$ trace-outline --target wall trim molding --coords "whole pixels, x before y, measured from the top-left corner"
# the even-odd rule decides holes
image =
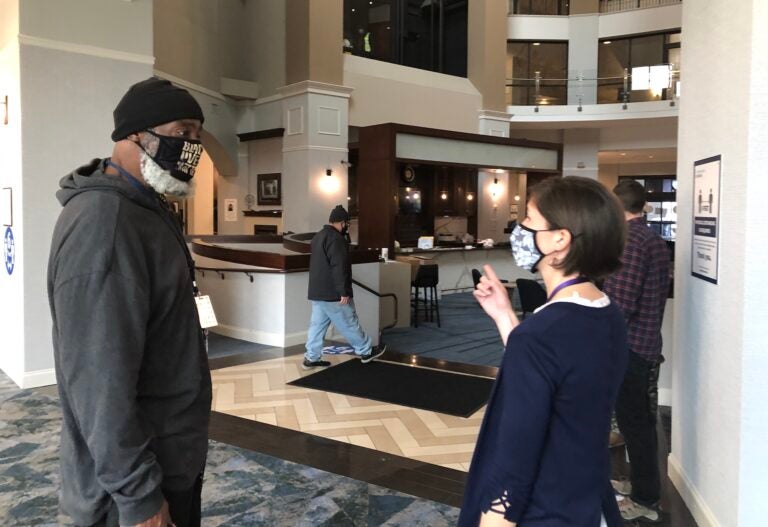
[[[484,120],[500,121],[501,122],[510,123],[512,118],[514,117],[514,114],[509,113],[500,111],[490,110],[483,109],[478,111],[479,119]]]
[[[225,336],[255,343],[284,348],[305,343],[307,339],[307,331],[286,334],[261,331],[256,331],[241,327],[219,324],[213,332]]]
[[[704,499],[688,477],[679,462],[673,454],[669,454],[668,459],[668,475],[670,479],[686,504],[697,523],[701,527],[722,527],[716,518]]]
[[[311,150],[326,151],[339,152],[344,153],[348,153],[349,149],[342,147],[336,147],[316,145],[305,145],[303,146],[286,147],[281,151],[284,153],[288,152],[303,151]]]
[[[228,102],[226,97],[219,92],[191,82],[163,71],[154,68],[154,74],[173,83],[185,88],[214,98],[223,101]]]
[[[23,34],[19,34],[18,40],[21,45],[31,46],[59,51],[79,54],[96,57],[123,61],[149,65],[154,65],[155,61],[155,56],[133,53],[95,46],[88,45],[42,38]]]
[[[56,385],[57,383],[55,370],[53,367],[48,369],[24,372],[22,379],[21,388],[25,389],[45,386]]]
[[[284,98],[287,98],[299,95],[303,95],[308,93],[322,95],[326,95],[345,98],[350,98],[353,88],[345,86],[325,83],[311,80],[307,80],[281,87],[279,91]]]

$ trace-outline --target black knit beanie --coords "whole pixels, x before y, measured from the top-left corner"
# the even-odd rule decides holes
[[[342,205],[337,205],[331,212],[329,219],[329,223],[335,223],[349,221],[349,216],[348,212],[344,209]]]
[[[113,141],[119,141],[136,132],[142,131],[155,126],[183,119],[196,119],[202,122],[204,118],[201,108],[195,99],[185,90],[175,86],[166,80],[155,77],[151,77],[130,87],[113,112],[115,128],[111,136]]]

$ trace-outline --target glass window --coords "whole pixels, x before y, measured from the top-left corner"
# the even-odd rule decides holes
[[[344,37],[343,44],[345,52],[373,59],[386,61],[423,69],[460,76],[467,76],[467,34],[468,0],[344,0]]]
[[[629,68],[630,62],[630,38],[620,40],[607,40],[600,43],[598,54],[598,94],[598,103],[617,103],[623,101],[625,68]]]
[[[394,15],[393,6],[394,0],[378,0],[374,2],[358,0],[344,0],[344,47],[346,51],[356,55],[387,61],[393,61],[395,52],[393,34]]]
[[[529,42],[513,41],[507,43],[507,104],[514,105],[567,105],[567,64],[568,44],[564,42]],[[537,90],[535,80],[538,76],[541,79]]]
[[[569,15],[569,0],[511,0],[510,11],[514,14],[537,15]]]
[[[617,39],[602,39],[598,51],[598,103],[636,102],[668,99],[671,95],[666,87],[659,91],[647,90],[631,90],[631,80],[628,80],[628,88],[625,94],[623,77],[626,69],[630,75],[633,68],[671,64],[673,79],[679,78],[680,54],[679,32]]]

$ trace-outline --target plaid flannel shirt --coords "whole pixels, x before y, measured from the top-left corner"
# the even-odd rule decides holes
[[[603,287],[604,291],[623,311],[627,325],[629,346],[631,350],[649,361],[658,361],[661,355],[662,347],[661,329],[670,280],[670,256],[668,247],[662,238],[645,225],[645,221],[642,217],[629,220],[627,241],[622,258],[622,268],[617,272],[606,279]]]

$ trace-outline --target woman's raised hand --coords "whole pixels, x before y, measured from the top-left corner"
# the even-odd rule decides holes
[[[481,278],[474,293],[474,295],[483,309],[494,321],[497,325],[501,336],[505,344],[510,331],[520,323],[513,311],[506,287],[503,285],[490,265],[484,265],[483,269],[485,274]]]

